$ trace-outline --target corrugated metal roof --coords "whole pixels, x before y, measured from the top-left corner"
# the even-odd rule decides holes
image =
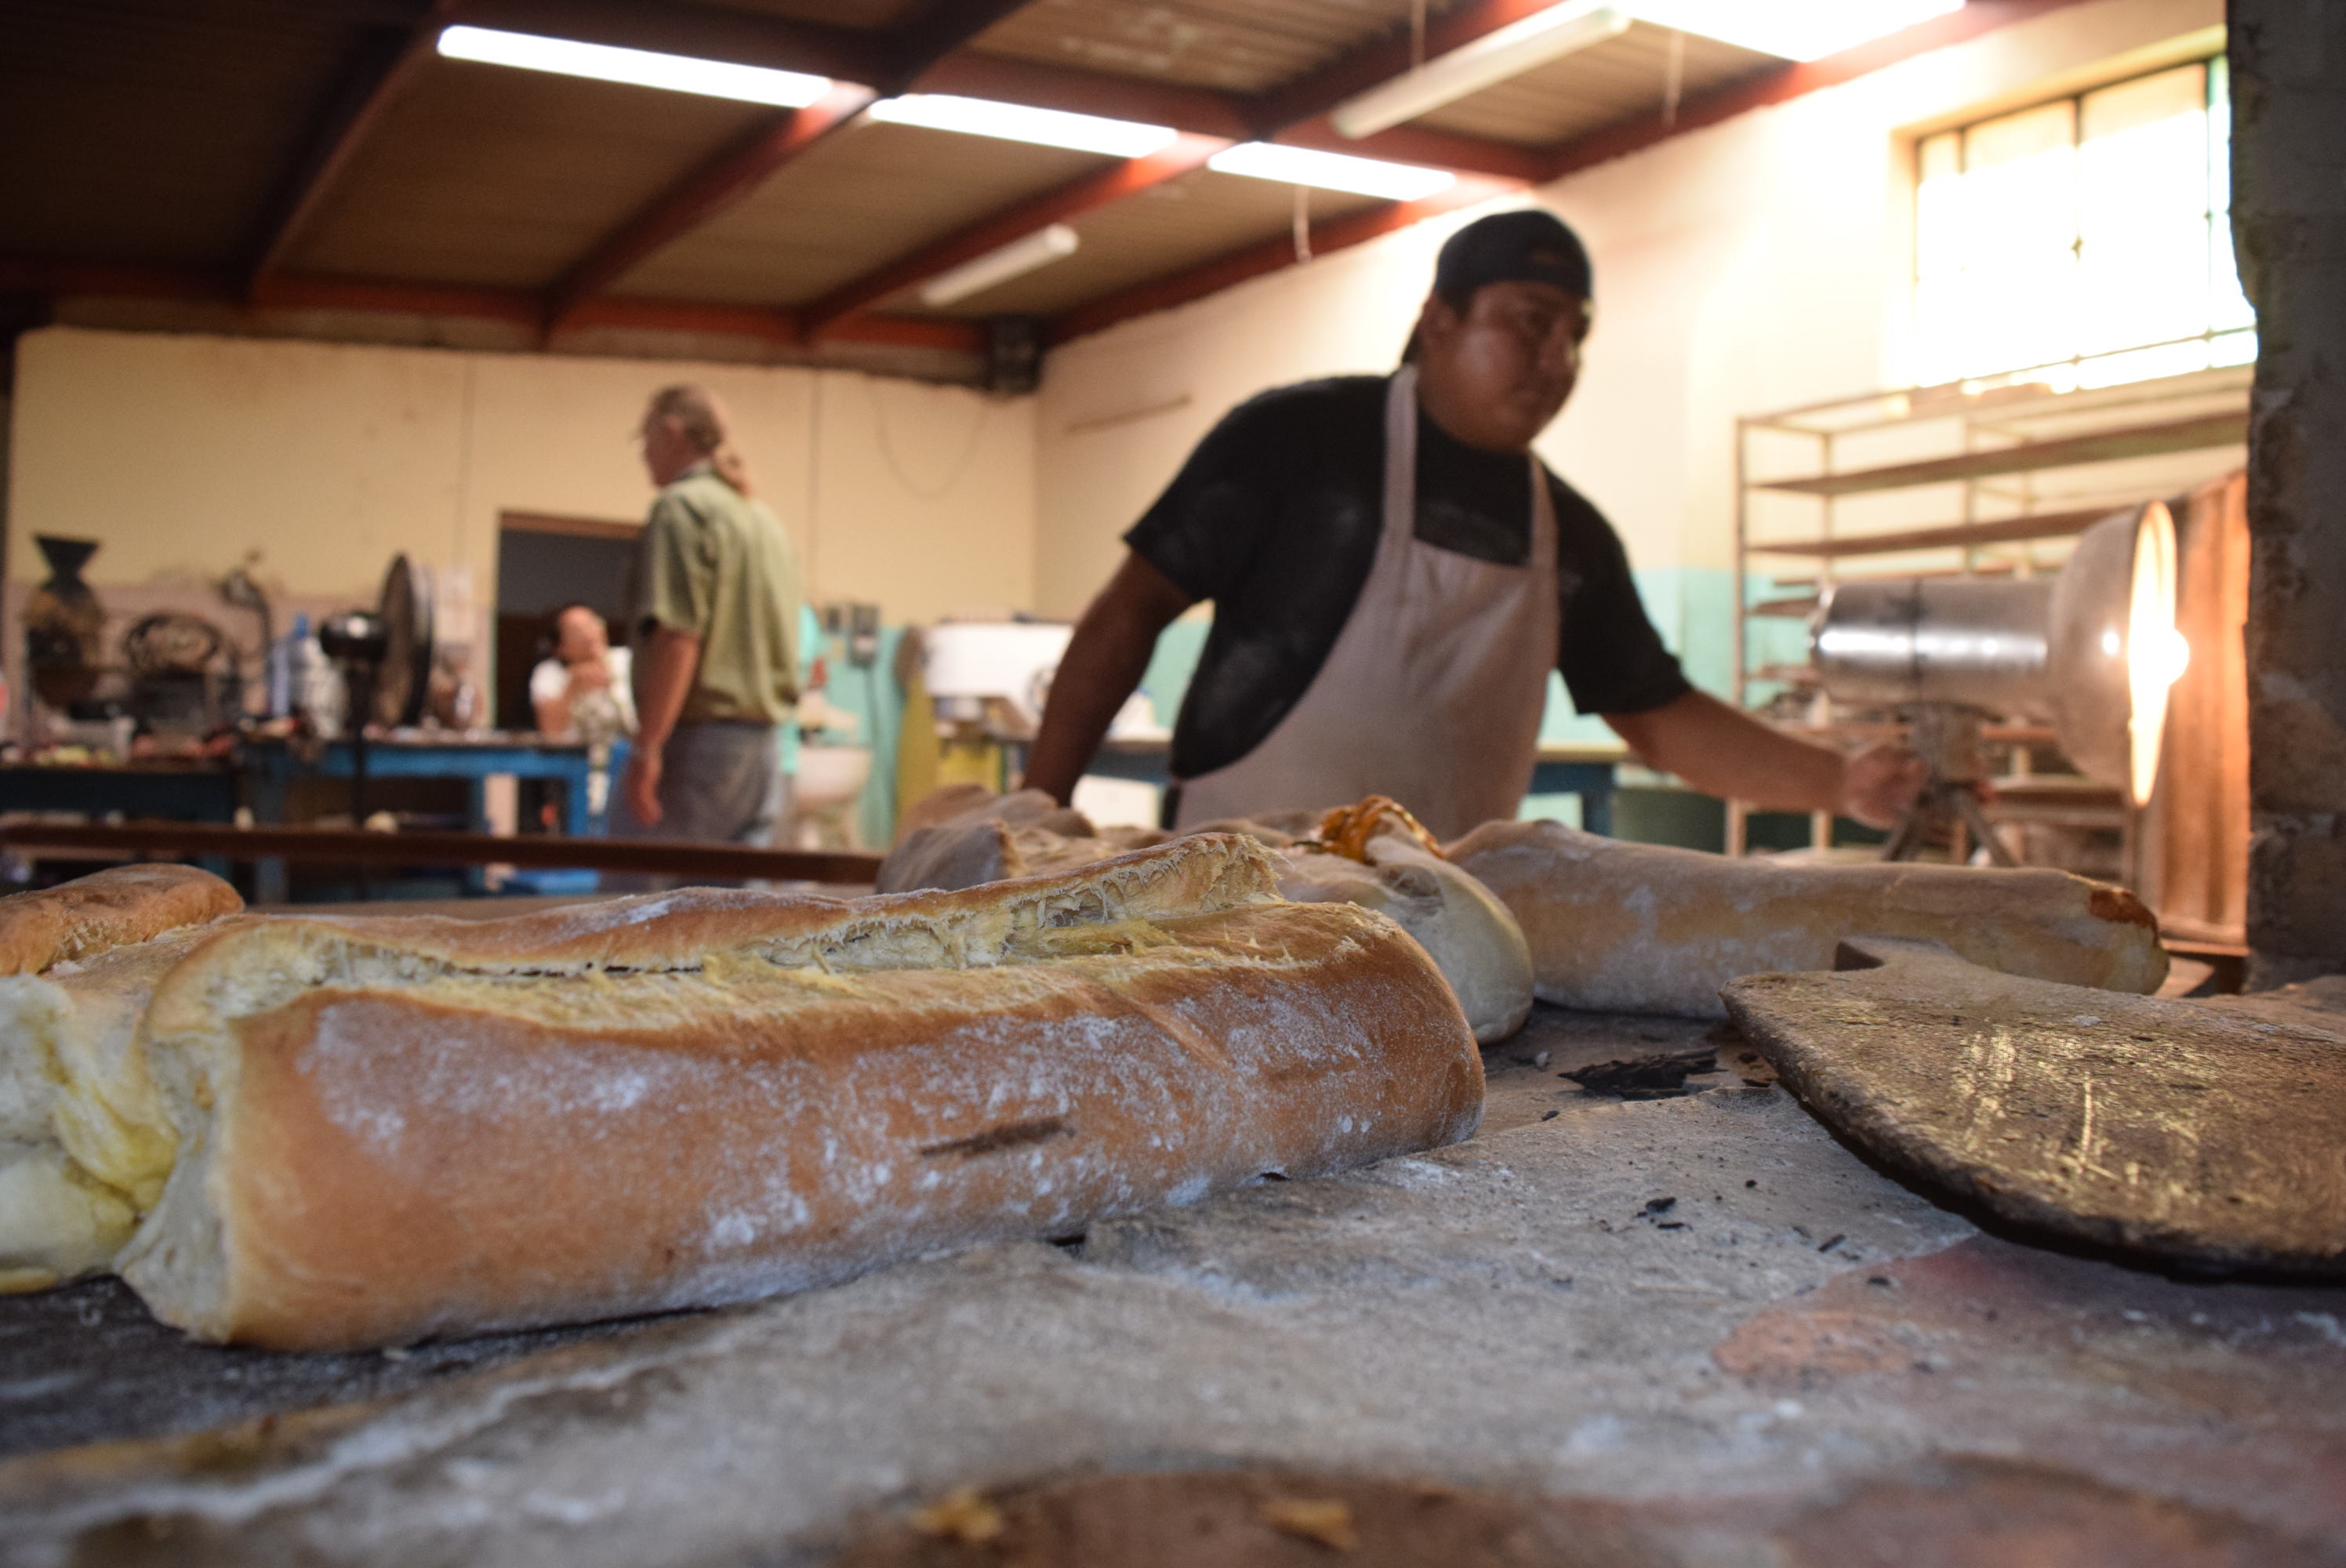
[[[616,291],[627,295],[722,300],[758,304],[799,305],[1007,205],[1110,163],[1099,156],[867,121],[828,141],[782,169],[743,201],[668,247],[620,280]]]
[[[804,306],[918,256],[1015,239],[1020,206],[1113,171],[1115,186],[1054,213],[1082,236],[1076,255],[954,306],[944,315],[1055,314],[1279,239],[1290,230],[1290,188],[1195,171],[1178,178],[1090,155],[860,121],[791,120],[789,110],[437,59],[424,0],[13,0],[0,16],[0,273],[71,287],[74,263],[174,265],[241,286],[260,256],[286,280],[498,290],[496,309],[559,318],[580,303],[566,279],[612,298],[769,310]],[[957,42],[959,64],[1033,100],[1114,112],[1119,93],[1141,88],[1227,127],[1238,113],[1308,117],[1392,64],[1409,23],[1405,0],[459,0],[455,15],[595,40],[739,46],[750,26],[765,64],[815,46],[908,79]],[[1654,118],[1664,97],[1671,36],[1639,24],[1619,37],[1431,113],[1409,128],[1454,136],[1466,169],[1478,145],[1509,167],[1593,129]],[[1775,66],[1770,57],[1691,37],[1679,46],[1686,99]],[[1437,37],[1521,13],[1495,0],[1431,7]],[[869,310],[919,317],[918,291],[892,278]],[[1374,205],[1369,199],[1313,192],[1318,218]]]
[[[726,143],[772,114],[757,105],[434,58],[387,112],[289,260],[292,270],[532,289],[547,283],[599,239]]]

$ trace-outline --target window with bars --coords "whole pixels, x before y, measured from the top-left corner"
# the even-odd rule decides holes
[[[2030,372],[2029,379],[2080,386],[2107,385],[2254,360],[2254,321],[2234,268],[2229,219],[2229,97],[2225,59],[2218,56],[1924,137],[1917,146],[1913,381],[1922,386]]]

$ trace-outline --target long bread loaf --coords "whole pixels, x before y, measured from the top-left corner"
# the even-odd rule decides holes
[[[199,924],[241,910],[243,901],[229,883],[197,868],[161,864],[141,864],[108,869],[50,889],[0,898],[0,975],[40,973],[60,961],[76,961],[179,927]]]
[[[145,1048],[178,1135],[178,1166],[119,1266],[157,1315],[200,1338],[291,1349],[347,1348],[736,1300],[821,1283],[946,1245],[1069,1234],[1105,1216],[1198,1196],[1272,1173],[1311,1176],[1467,1136],[1481,1112],[1480,1059],[1454,999],[1423,952],[1388,920],[1352,906],[1279,901],[1266,854],[1250,840],[1191,838],[1054,877],[851,901],[709,891],[627,900],[486,924],[412,919],[258,921],[206,942],[162,980],[146,1016]]]
[[[1846,936],[1874,935],[1942,941],[1972,962],[2014,974],[2139,993],[2157,990],[2168,969],[2154,915],[2131,893],[2052,869],[1994,870],[1898,863],[1806,865],[1625,842],[1545,822],[1488,822],[1447,848],[1448,856],[1494,891],[1514,913],[1530,947],[1539,999],[1584,1009],[1725,1017],[1719,988],[1745,974],[1831,970],[1837,943]]]

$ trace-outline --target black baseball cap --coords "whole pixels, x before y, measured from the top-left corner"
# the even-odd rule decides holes
[[[1456,231],[1441,249],[1434,271],[1433,290],[1455,310],[1465,311],[1476,291],[1489,283],[1517,280],[1548,283],[1584,299],[1593,297],[1592,266],[1585,246],[1571,228],[1547,210],[1532,209],[1487,216]]]

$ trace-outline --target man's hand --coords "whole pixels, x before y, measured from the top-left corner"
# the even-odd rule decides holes
[[[1892,827],[1927,783],[1927,770],[1919,758],[1904,746],[1879,744],[1852,755],[1778,730],[1700,692],[1689,692],[1660,708],[1632,715],[1606,715],[1606,720],[1650,767],[1678,775],[1699,790],[1768,809],[1836,812],[1879,829]]]
[[[607,661],[603,659],[592,659],[569,667],[567,691],[573,697],[581,693],[607,689],[613,684],[611,672]]]
[[[635,665],[639,724],[622,787],[622,798],[636,823],[646,829],[658,826],[664,817],[658,797],[663,772],[663,748],[673,731],[696,677],[700,651],[699,638],[664,626],[650,626]]]
[[[631,750],[622,786],[622,797],[630,814],[643,827],[658,826],[664,814],[658,797],[663,769],[659,748],[640,746]]]
[[[1838,813],[1876,829],[1892,828],[1919,795],[1928,781],[1928,768],[1920,757],[1905,746],[1879,742],[1849,757],[1845,762]]]

